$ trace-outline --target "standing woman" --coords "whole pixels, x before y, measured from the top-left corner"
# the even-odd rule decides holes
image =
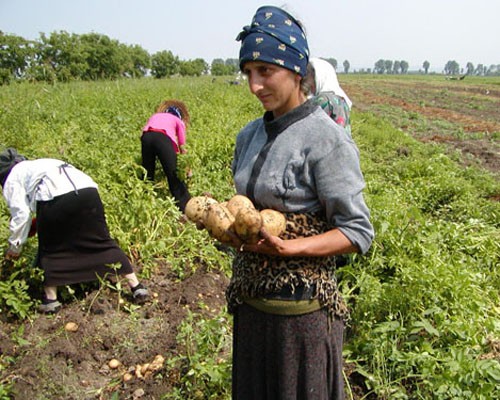
[[[9,246],[5,255],[6,259],[17,259],[20,255],[22,247],[29,235],[32,219],[32,214],[36,213],[36,227],[38,235],[38,265],[44,270],[44,294],[40,311],[46,313],[55,313],[61,308],[61,304],[57,299],[57,286],[93,281],[106,275],[113,277],[117,274],[124,276],[132,291],[134,299],[140,303],[148,299],[148,292],[138,280],[127,257],[110,236],[106,222],[102,203],[97,190],[97,185],[90,177],[71,165],[57,159],[44,159],[28,160],[11,147],[0,153],[0,181],[5,199],[11,214]],[[119,264],[116,271],[109,266],[112,264]]]
[[[310,96],[314,98],[314,102],[320,106],[335,122],[345,128],[348,133],[351,134],[350,115],[350,111],[352,106],[352,102],[344,91],[340,86],[335,69],[332,64],[325,60],[320,58],[310,58],[306,78],[309,83]]]
[[[179,209],[183,212],[190,197],[186,184],[178,177],[177,170],[177,154],[182,153],[186,153],[184,146],[186,142],[186,131],[190,121],[190,117],[186,106],[183,102],[176,100],[166,100],[159,105],[155,114],[150,117],[143,129],[141,138],[142,166],[147,170],[147,179],[154,180],[156,158],[159,159],[168,182],[169,188]]]
[[[362,193],[365,183],[360,169],[358,149],[343,129],[332,121],[321,108],[306,99],[301,84],[308,64],[308,44],[301,25],[290,15],[280,8],[266,6],[258,9],[250,26],[245,26],[237,39],[242,41],[239,58],[241,71],[247,76],[250,90],[259,99],[265,110],[264,116],[251,122],[238,134],[232,168],[237,192],[249,197],[259,209],[270,208],[283,212],[287,219],[287,230],[278,238],[262,230],[263,239],[256,244],[238,244],[239,251],[234,260],[232,277],[226,293],[229,311],[234,314],[233,361],[233,398],[240,400],[253,399],[343,399],[342,351],[344,326],[347,310],[337,287],[335,268],[345,262],[341,256],[350,253],[367,253],[374,235]]]

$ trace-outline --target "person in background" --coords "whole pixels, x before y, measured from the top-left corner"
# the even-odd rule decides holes
[[[299,22],[287,12],[277,7],[265,6],[257,10],[250,26],[245,26],[236,39],[242,41],[239,56],[240,69],[248,78],[249,89],[261,103],[265,111],[264,116],[247,124],[237,136],[232,169],[236,191],[252,200],[257,209],[272,208],[283,213],[288,221],[286,231],[278,238],[261,229],[262,238],[257,244],[232,243],[238,250],[232,264],[232,276],[226,292],[229,310],[233,315],[233,398],[238,400],[265,399],[344,399],[342,350],[345,319],[348,311],[337,286],[335,269],[347,262],[344,256],[350,253],[366,253],[371,245],[374,234],[362,192],[365,184],[361,170],[358,149],[350,137],[311,100],[306,100],[302,85],[308,62],[309,52],[306,36]]]
[[[159,105],[155,113],[151,116],[142,130],[141,140],[142,166],[146,169],[147,175],[147,179],[154,180],[156,158],[159,159],[168,182],[169,188],[179,209],[183,212],[187,203],[191,197],[186,184],[178,177],[177,170],[177,155],[180,153],[186,153],[185,147],[186,139],[186,131],[190,122],[190,118],[187,107],[182,101],[174,100],[166,100]]]
[[[146,301],[149,296],[148,290],[140,283],[127,257],[110,236],[97,184],[87,175],[73,166],[63,161],[46,158],[28,160],[13,148],[8,148],[0,154],[0,181],[4,197],[11,215],[9,245],[5,255],[6,260],[16,260],[20,255],[23,245],[27,240],[32,224],[32,215],[36,214],[36,229],[38,236],[38,246],[37,265],[44,270],[44,294],[39,310],[44,313],[55,313],[61,308],[61,304],[57,299],[57,287],[96,280],[97,276],[114,278],[118,274],[124,277],[131,289],[134,300],[139,303]],[[115,271],[110,264],[118,264]]]
[[[332,64],[325,60],[320,58],[312,58],[309,60],[308,71],[306,77],[305,87],[308,92],[309,97],[313,98],[315,103],[319,105],[336,123],[345,128],[348,133],[351,134],[350,117],[350,111],[352,106],[352,102],[344,91],[340,86],[335,69]]]

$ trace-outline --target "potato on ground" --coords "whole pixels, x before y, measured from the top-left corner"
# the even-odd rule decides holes
[[[226,231],[231,230],[234,222],[234,217],[228,209],[224,206],[218,203],[214,204],[210,204],[207,208],[205,212],[204,221],[204,225],[210,235],[214,238],[224,243],[228,243],[232,241],[232,237]]]
[[[262,217],[258,210],[254,208],[246,207],[242,207],[238,213],[235,218],[234,225],[234,231],[241,240],[246,243],[257,243],[260,238],[259,233],[262,226]]]
[[[185,209],[185,213],[188,219],[195,223],[201,222],[202,224],[204,216],[207,209],[210,204],[216,204],[217,202],[216,200],[210,197],[206,196],[195,196],[190,199],[186,205]]]
[[[272,209],[266,209],[259,211],[262,218],[262,226],[270,235],[275,236],[280,236],[286,229],[286,219],[284,215],[280,212]]]

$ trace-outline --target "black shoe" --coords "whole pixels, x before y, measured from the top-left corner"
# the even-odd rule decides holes
[[[57,299],[53,300],[49,300],[44,298],[42,301],[42,303],[39,307],[39,311],[42,313],[47,314],[54,314],[58,312],[61,309],[62,305]]]
[[[149,298],[149,293],[147,289],[140,283],[138,285],[131,289],[132,291],[133,298],[136,303],[141,304],[145,303]]]

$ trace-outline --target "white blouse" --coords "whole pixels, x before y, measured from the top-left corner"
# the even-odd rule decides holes
[[[36,212],[36,201],[48,201],[58,196],[83,188],[97,188],[98,186],[89,176],[66,162],[55,159],[37,159],[22,161],[14,166],[6,179],[3,189],[3,195],[6,200],[11,216],[9,227],[11,234],[8,240],[11,251],[20,252],[22,246],[27,240],[31,224],[31,214]]]

